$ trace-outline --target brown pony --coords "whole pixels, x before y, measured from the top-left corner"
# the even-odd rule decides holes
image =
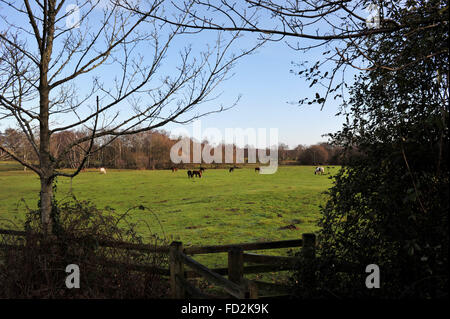
[[[176,172],[178,169],[179,168],[173,167],[171,168],[172,172]]]
[[[193,176],[201,178],[202,176],[202,171],[198,170],[199,171],[194,170],[193,172],[192,170],[192,174]]]

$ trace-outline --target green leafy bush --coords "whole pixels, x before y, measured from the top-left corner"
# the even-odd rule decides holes
[[[448,2],[431,0],[422,2],[416,6],[406,7],[398,12],[385,12],[387,16],[408,22],[406,28],[387,35],[375,35],[366,43],[369,48],[367,58],[373,67],[359,75],[350,90],[350,100],[344,111],[348,119],[341,131],[331,135],[332,142],[343,147],[347,157],[329,192],[329,202],[321,209],[322,215],[318,257],[312,267],[315,285],[311,287],[304,286],[308,279],[300,269],[295,276],[300,296],[319,297],[441,298],[448,296],[448,246],[449,242],[448,223],[449,199],[449,107],[448,6]],[[380,269],[381,289],[368,289],[365,284],[366,276],[365,269],[368,264],[377,264]],[[421,30],[421,21],[435,20],[433,28]],[[350,270],[341,273],[342,267],[353,266]]]

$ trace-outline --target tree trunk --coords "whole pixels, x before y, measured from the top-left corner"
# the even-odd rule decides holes
[[[52,186],[54,176],[54,172],[55,165],[50,152],[50,138],[51,134],[49,124],[49,117],[50,113],[49,106],[50,102],[49,98],[50,94],[50,89],[48,81],[48,72],[52,54],[55,26],[55,20],[56,10],[54,0],[47,3],[48,7],[44,9],[44,26],[41,39],[37,42],[40,47],[39,82],[39,100],[40,106],[39,118],[40,128],[39,151],[41,190],[40,194],[41,208],[40,206],[42,229],[45,233],[50,234],[52,227],[52,221],[51,217],[53,193]]]
[[[53,190],[52,189],[53,178],[49,179],[45,178],[41,178],[40,206],[41,214],[41,218],[42,228],[45,233],[51,233],[52,225],[51,213],[52,209]]]
[[[48,110],[49,98],[48,90],[42,89],[40,93],[40,108],[41,106],[40,115],[40,147],[39,154],[40,152],[41,184],[41,190],[40,195],[41,205],[40,209],[41,215],[41,220],[44,233],[50,233],[52,226],[51,219],[51,215],[53,192],[52,185],[53,181],[53,177],[51,177],[54,173],[50,150],[50,139],[49,124],[48,120],[49,116]]]
[[[51,233],[52,225],[51,215],[53,192],[52,188],[54,168],[53,163],[51,158],[50,147],[49,113],[49,91],[47,79],[47,75],[48,63],[44,60],[41,73],[39,90],[40,94],[40,141],[39,150],[40,168],[41,190],[40,195],[41,205],[40,207],[42,227],[44,233]]]

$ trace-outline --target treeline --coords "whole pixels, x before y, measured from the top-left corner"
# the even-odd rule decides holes
[[[173,166],[182,167],[190,167],[187,163],[173,164],[170,158],[171,149],[181,138],[175,139],[171,138],[169,132],[162,131],[152,131],[131,135],[125,135],[114,138],[97,139],[92,147],[90,155],[87,159],[84,168],[91,168],[104,167],[122,169],[165,169]],[[322,143],[310,146],[300,145],[290,150],[286,144],[278,144],[278,159],[280,164],[317,165],[340,165],[342,161],[340,148],[326,143]],[[75,131],[65,131],[52,134],[51,153],[55,159],[63,153],[62,160],[56,165],[60,168],[78,168],[90,146],[88,141],[66,151],[69,145],[81,137],[89,136],[89,132]],[[0,133],[0,143],[13,151],[18,158],[34,162],[39,160],[23,132],[9,128]],[[235,145],[222,145],[222,163],[225,163],[225,148],[228,147],[232,150],[233,162],[238,163],[239,154],[243,154],[244,162],[248,162],[249,152],[256,151],[250,147],[240,148]],[[194,158],[193,153],[195,146],[200,144],[201,151],[206,147],[214,147],[206,140],[199,143],[190,139],[190,158],[192,163]],[[11,159],[4,153],[0,153],[0,159]],[[213,165],[220,167],[221,163]],[[269,149],[265,153],[269,156]]]
[[[308,146],[304,145],[299,145],[293,149],[289,149],[285,144],[280,144],[278,149],[279,161],[280,163],[284,164],[313,165],[341,165],[343,162],[343,155],[342,148],[334,145],[329,144],[325,142],[317,144]]]

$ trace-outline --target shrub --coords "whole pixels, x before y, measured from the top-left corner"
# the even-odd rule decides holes
[[[425,213],[416,200],[414,191],[404,186],[409,177],[407,173],[399,172],[395,165],[391,169],[378,167],[367,158],[344,169],[336,176],[335,185],[329,192],[330,198],[326,206],[322,208],[323,217],[320,222],[319,243],[317,249],[318,256],[312,264],[301,263],[295,277],[298,295],[304,297],[349,298],[365,298],[369,297],[386,298],[440,298],[448,296],[448,176],[444,175],[439,177],[423,174],[417,177],[418,185],[417,191],[422,197],[422,204],[426,209]],[[376,264],[380,267],[381,289],[367,289],[365,282],[367,275],[365,269],[368,264]],[[340,266],[354,266],[346,272],[340,272]],[[312,281],[314,286],[308,285]]]
[[[122,242],[142,244],[143,240],[136,232],[137,223],[131,223],[128,216],[129,210],[123,214],[118,214],[112,210],[100,210],[88,202],[81,202],[74,199],[54,207],[55,225],[53,234],[44,236],[40,231],[39,211],[29,211],[25,225],[26,237],[6,235],[0,236],[0,298],[159,298],[166,295],[167,284],[156,269],[167,267],[167,258],[165,254],[100,246],[100,242]],[[64,271],[69,264],[77,264],[80,270],[80,288],[68,289],[64,283],[69,274]],[[155,248],[164,241],[153,235],[152,242],[148,244],[148,248]],[[136,271],[136,265],[149,267],[146,271]],[[142,205],[138,209],[146,209]]]
[[[448,81],[449,67],[448,42],[448,3],[444,1],[431,0],[427,1],[410,1],[418,4],[404,7],[396,12],[390,12],[399,20],[407,21],[409,26],[388,35],[374,35],[365,43],[369,48],[367,58],[372,67],[358,75],[350,88],[348,103],[343,105],[342,112],[348,117],[341,130],[331,135],[331,143],[343,147],[344,166],[336,177],[334,186],[330,189],[328,202],[322,210],[319,255],[314,266],[316,283],[314,289],[299,289],[299,293],[315,296],[402,298],[437,298],[448,297],[448,257],[449,231],[448,224],[450,171],[448,167],[450,138],[448,126],[449,120]],[[380,269],[381,289],[366,289],[365,284],[365,266],[376,263]],[[439,21],[433,28],[416,32],[424,20]],[[344,273],[337,270],[336,266],[349,263],[356,265],[354,271]],[[297,278],[300,287],[307,280],[299,270]],[[389,16],[390,9],[386,7],[385,16]],[[391,68],[379,67],[390,64]],[[351,153],[356,148],[358,153]]]

